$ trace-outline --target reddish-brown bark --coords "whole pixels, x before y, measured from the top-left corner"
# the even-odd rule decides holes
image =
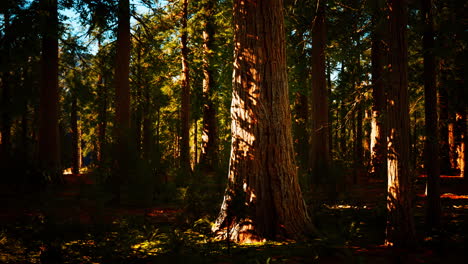
[[[388,212],[387,216],[386,239],[386,244],[398,247],[410,247],[415,245],[415,231],[413,215],[412,192],[412,188],[410,180],[410,169],[409,136],[410,132],[409,119],[408,84],[408,62],[406,28],[407,22],[407,0],[388,0],[387,3],[389,8],[390,18],[390,36],[391,36],[389,53],[390,71],[390,84],[387,101],[388,117],[388,153],[387,160],[388,164],[387,207]]]
[[[270,0],[248,1],[234,0],[235,52],[233,83],[233,96],[231,108],[232,124],[232,143],[228,185],[219,216],[213,228],[218,235],[242,242],[249,242],[268,238],[272,239],[282,237],[301,238],[310,229],[311,225],[298,181],[291,132],[291,118],[289,106],[286,64],[285,36],[282,0]]]

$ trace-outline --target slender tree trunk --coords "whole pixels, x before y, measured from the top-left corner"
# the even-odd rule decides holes
[[[410,132],[409,121],[408,84],[408,62],[406,28],[407,24],[407,2],[404,0],[387,0],[390,12],[390,34],[391,38],[390,47],[390,85],[388,93],[388,158],[388,179],[387,210],[388,208],[386,235],[386,244],[404,248],[415,246],[415,231],[413,215],[412,193],[410,179],[410,170],[409,161],[410,157],[409,148],[409,136]]]
[[[314,20],[312,32],[312,82],[311,105],[311,121],[312,129],[311,134],[310,163],[312,183],[322,183],[327,180],[325,178],[328,173],[330,161],[328,110],[328,94],[326,86],[325,47],[326,43],[325,18],[325,4],[320,1],[317,10],[317,14]]]
[[[0,130],[0,166],[5,165],[7,168],[9,164],[9,160],[11,149],[11,121],[10,110],[12,101],[10,93],[10,66],[10,46],[9,35],[5,39],[4,48],[5,57],[0,60],[5,63],[6,66],[1,77],[1,81],[0,83],[2,92],[1,97],[2,106]],[[4,31],[7,35],[10,31],[10,15],[7,7],[4,13]]]
[[[98,128],[97,159],[98,165],[101,166],[103,165],[105,158],[104,154],[106,146],[107,114],[107,88],[103,81],[102,74],[101,72],[98,76],[98,96],[99,104],[98,109],[99,107],[98,114]]]
[[[182,24],[181,35],[182,69],[182,74],[181,81],[182,85],[181,94],[181,123],[180,156],[180,165],[181,171],[183,175],[187,175],[191,173],[190,164],[190,143],[189,145],[190,136],[189,132],[190,126],[190,89],[189,76],[188,55],[189,51],[187,45],[187,36],[188,34],[187,29],[188,7],[188,0],[183,0]]]
[[[371,51],[372,71],[372,95],[373,99],[372,110],[371,133],[371,166],[370,170],[371,176],[378,178],[384,178],[387,174],[387,165],[386,161],[387,157],[387,142],[385,124],[384,120],[386,105],[385,99],[384,74],[384,68],[385,44],[383,39],[382,24],[377,22],[382,16],[383,17],[378,6],[373,17],[374,28],[372,34],[372,47]]]
[[[75,174],[79,174],[81,166],[82,166],[81,161],[81,133],[78,122],[78,104],[76,96],[72,99],[71,113],[70,122],[71,120],[72,140],[72,173]]]
[[[232,124],[232,143],[228,185],[219,216],[213,228],[220,236],[227,236],[234,240],[242,242],[250,242],[267,238],[272,239],[282,237],[301,238],[311,225],[298,182],[291,133],[291,120],[288,95],[283,9],[282,0],[268,0],[248,1],[234,0],[235,46],[235,54],[233,80],[233,96],[231,108]]]
[[[215,97],[213,89],[214,85],[214,80],[213,76],[214,72],[213,66],[214,44],[214,24],[213,20],[214,12],[214,1],[206,1],[204,4],[204,19],[203,42],[203,72],[204,76],[203,83],[203,114],[202,137],[202,143],[200,159],[200,164],[203,169],[209,172],[214,170],[217,166],[218,159],[217,154],[218,145],[217,134],[216,109],[214,101]]]
[[[425,167],[427,171],[427,184],[426,223],[428,229],[440,227],[441,206],[440,195],[440,174],[439,151],[438,120],[437,115],[437,99],[436,76],[436,67],[435,56],[433,51],[434,47],[434,30],[432,4],[432,0],[422,0],[422,16],[425,26],[423,38],[424,60],[424,84],[425,106],[425,129],[426,133],[425,148]]]
[[[447,73],[445,67],[445,63],[442,59],[440,62],[440,83],[438,91],[438,102],[440,114],[439,113],[440,145],[439,153],[440,155],[440,167],[441,173],[446,175],[451,173],[450,155],[449,138],[449,130],[448,126],[449,122],[449,96],[447,86]]]
[[[332,159],[333,137],[333,126],[332,128],[333,120],[333,110],[329,108],[328,115],[328,129],[329,137],[328,135],[329,140],[328,144],[329,146],[329,152],[330,162]],[[326,68],[327,88],[327,102],[332,95],[332,90],[331,69],[331,65],[329,56],[326,60]]]
[[[59,98],[58,75],[58,23],[57,0],[42,0],[41,2],[43,13],[43,25],[44,33],[42,41],[42,53],[41,62],[42,66],[39,104],[39,120],[38,143],[38,154],[40,166],[47,176],[49,181],[61,181],[60,162],[59,129],[58,121],[59,115]]]
[[[114,80],[115,82],[115,124],[114,124],[116,140],[116,163],[114,163],[115,175],[113,181],[115,190],[116,198],[120,200],[120,185],[128,180],[129,166],[128,156],[129,154],[129,140],[128,136],[130,131],[130,99],[129,76],[130,50],[131,41],[130,32],[130,9],[129,0],[119,0],[118,13],[118,22],[116,60]]]
[[[299,165],[300,171],[306,172],[308,167],[309,159],[308,160],[309,152],[309,142],[307,130],[308,118],[309,118],[308,103],[308,96],[299,90],[296,94],[294,106],[296,115],[295,122],[295,126],[296,136],[297,142],[295,142],[296,149]],[[304,73],[304,79],[302,83],[305,84],[307,77]]]
[[[355,184],[356,182],[357,184],[362,173],[364,166],[364,159],[363,136],[363,121],[364,117],[363,110],[363,106],[361,86],[360,71],[361,73],[360,56],[358,54],[356,64],[356,70],[354,74],[355,76],[355,91],[357,91],[357,95],[356,116],[356,124],[355,147],[355,172],[357,175]],[[356,41],[357,45],[355,46],[359,47],[360,43],[359,37],[358,35]]]
[[[458,165],[460,172],[460,176],[465,178],[466,180],[466,161],[467,157],[466,154],[467,148],[466,144],[467,128],[467,120],[466,109],[460,109],[460,110],[457,114],[456,120],[458,135],[458,144],[457,148],[458,158]],[[466,98],[462,96],[461,98]]]

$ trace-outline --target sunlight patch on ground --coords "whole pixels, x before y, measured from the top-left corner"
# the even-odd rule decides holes
[[[367,205],[361,206],[345,204],[334,205],[330,205],[324,204],[325,205],[322,205],[328,209],[347,209],[370,209]]]

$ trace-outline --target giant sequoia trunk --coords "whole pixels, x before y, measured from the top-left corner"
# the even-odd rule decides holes
[[[235,44],[235,54],[233,80],[233,96],[231,108],[232,124],[232,142],[228,184],[220,214],[213,228],[218,235],[242,242],[247,242],[267,238],[272,239],[282,237],[301,238],[311,225],[298,181],[291,132],[291,119],[289,106],[286,64],[284,23],[282,0],[269,0],[249,1],[235,0],[234,4]]]
[[[180,157],[180,166],[181,172],[185,175],[191,172],[190,164],[190,146],[189,142],[190,116],[190,96],[189,75],[188,58],[187,35],[188,35],[187,30],[188,6],[188,0],[184,0],[183,3],[181,38],[182,71],[181,82],[182,86],[181,93],[181,105],[180,118],[181,122]]]
[[[312,29],[312,75],[311,110],[311,124],[312,128],[311,132],[310,163],[312,183],[324,182],[329,170],[330,158],[328,111],[328,94],[326,86],[325,49],[325,41],[326,37],[325,24],[325,7],[323,2],[320,2]]]
[[[213,21],[214,9],[214,1],[206,1],[204,4],[204,17],[203,46],[203,72],[204,76],[203,83],[203,109],[202,144],[200,162],[201,168],[208,171],[212,171],[217,167],[216,162],[217,164],[217,134],[216,111],[214,101],[214,93],[213,88],[214,84],[213,75],[214,71],[213,66],[213,49],[214,25]]]
[[[374,11],[375,12],[372,19],[373,24],[371,56],[372,66],[372,96],[373,100],[372,109],[371,134],[371,149],[370,174],[375,177],[383,178],[387,174],[386,159],[387,152],[386,143],[386,134],[384,118],[385,114],[385,106],[384,73],[384,66],[385,46],[383,38],[383,26],[381,21],[384,17],[381,11],[381,7],[377,6]]]
[[[422,12],[425,28],[423,37],[424,59],[424,84],[425,106],[425,129],[426,133],[425,150],[425,167],[427,171],[427,206],[426,221],[429,229],[440,225],[441,206],[440,195],[440,174],[439,151],[437,108],[436,69],[434,50],[434,30],[432,8],[432,0],[422,0]]]
[[[58,25],[57,0],[41,0],[43,19],[42,24],[44,31],[42,42],[41,73],[41,79],[39,105],[39,120],[38,143],[38,155],[41,168],[49,178],[49,180],[56,181],[61,179],[60,166],[59,133],[58,119],[59,117],[59,99],[58,76]]]
[[[402,247],[413,246],[415,242],[415,234],[413,214],[412,195],[410,179],[410,168],[409,137],[410,133],[409,120],[408,85],[408,61],[406,32],[407,18],[407,2],[404,0],[387,0],[390,12],[390,35],[391,37],[389,59],[391,69],[390,72],[390,85],[388,93],[388,154],[387,158],[388,166],[387,222],[386,233],[386,243],[398,247]]]

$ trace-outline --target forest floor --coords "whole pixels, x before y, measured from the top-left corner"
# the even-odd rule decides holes
[[[424,230],[425,177],[420,175],[416,180],[415,221],[419,244],[416,249],[398,250],[383,246],[385,223],[385,183],[377,180],[369,181],[361,180],[356,184],[350,184],[335,194],[333,200],[326,199],[330,196],[318,189],[304,195],[312,208],[315,225],[322,234],[321,238],[312,238],[305,242],[284,241],[280,242],[271,241],[252,245],[239,245],[213,239],[210,227],[219,206],[222,188],[202,188],[190,194],[187,189],[174,189],[170,196],[184,196],[185,198],[153,202],[144,207],[132,205],[118,206],[109,203],[109,195],[85,175],[65,175],[66,184],[48,187],[40,192],[31,186],[0,185],[0,263],[220,263],[434,263],[463,263],[468,257],[468,183],[457,176],[441,176],[443,216],[443,227],[437,232],[428,232]],[[217,193],[205,190],[218,189]]]

